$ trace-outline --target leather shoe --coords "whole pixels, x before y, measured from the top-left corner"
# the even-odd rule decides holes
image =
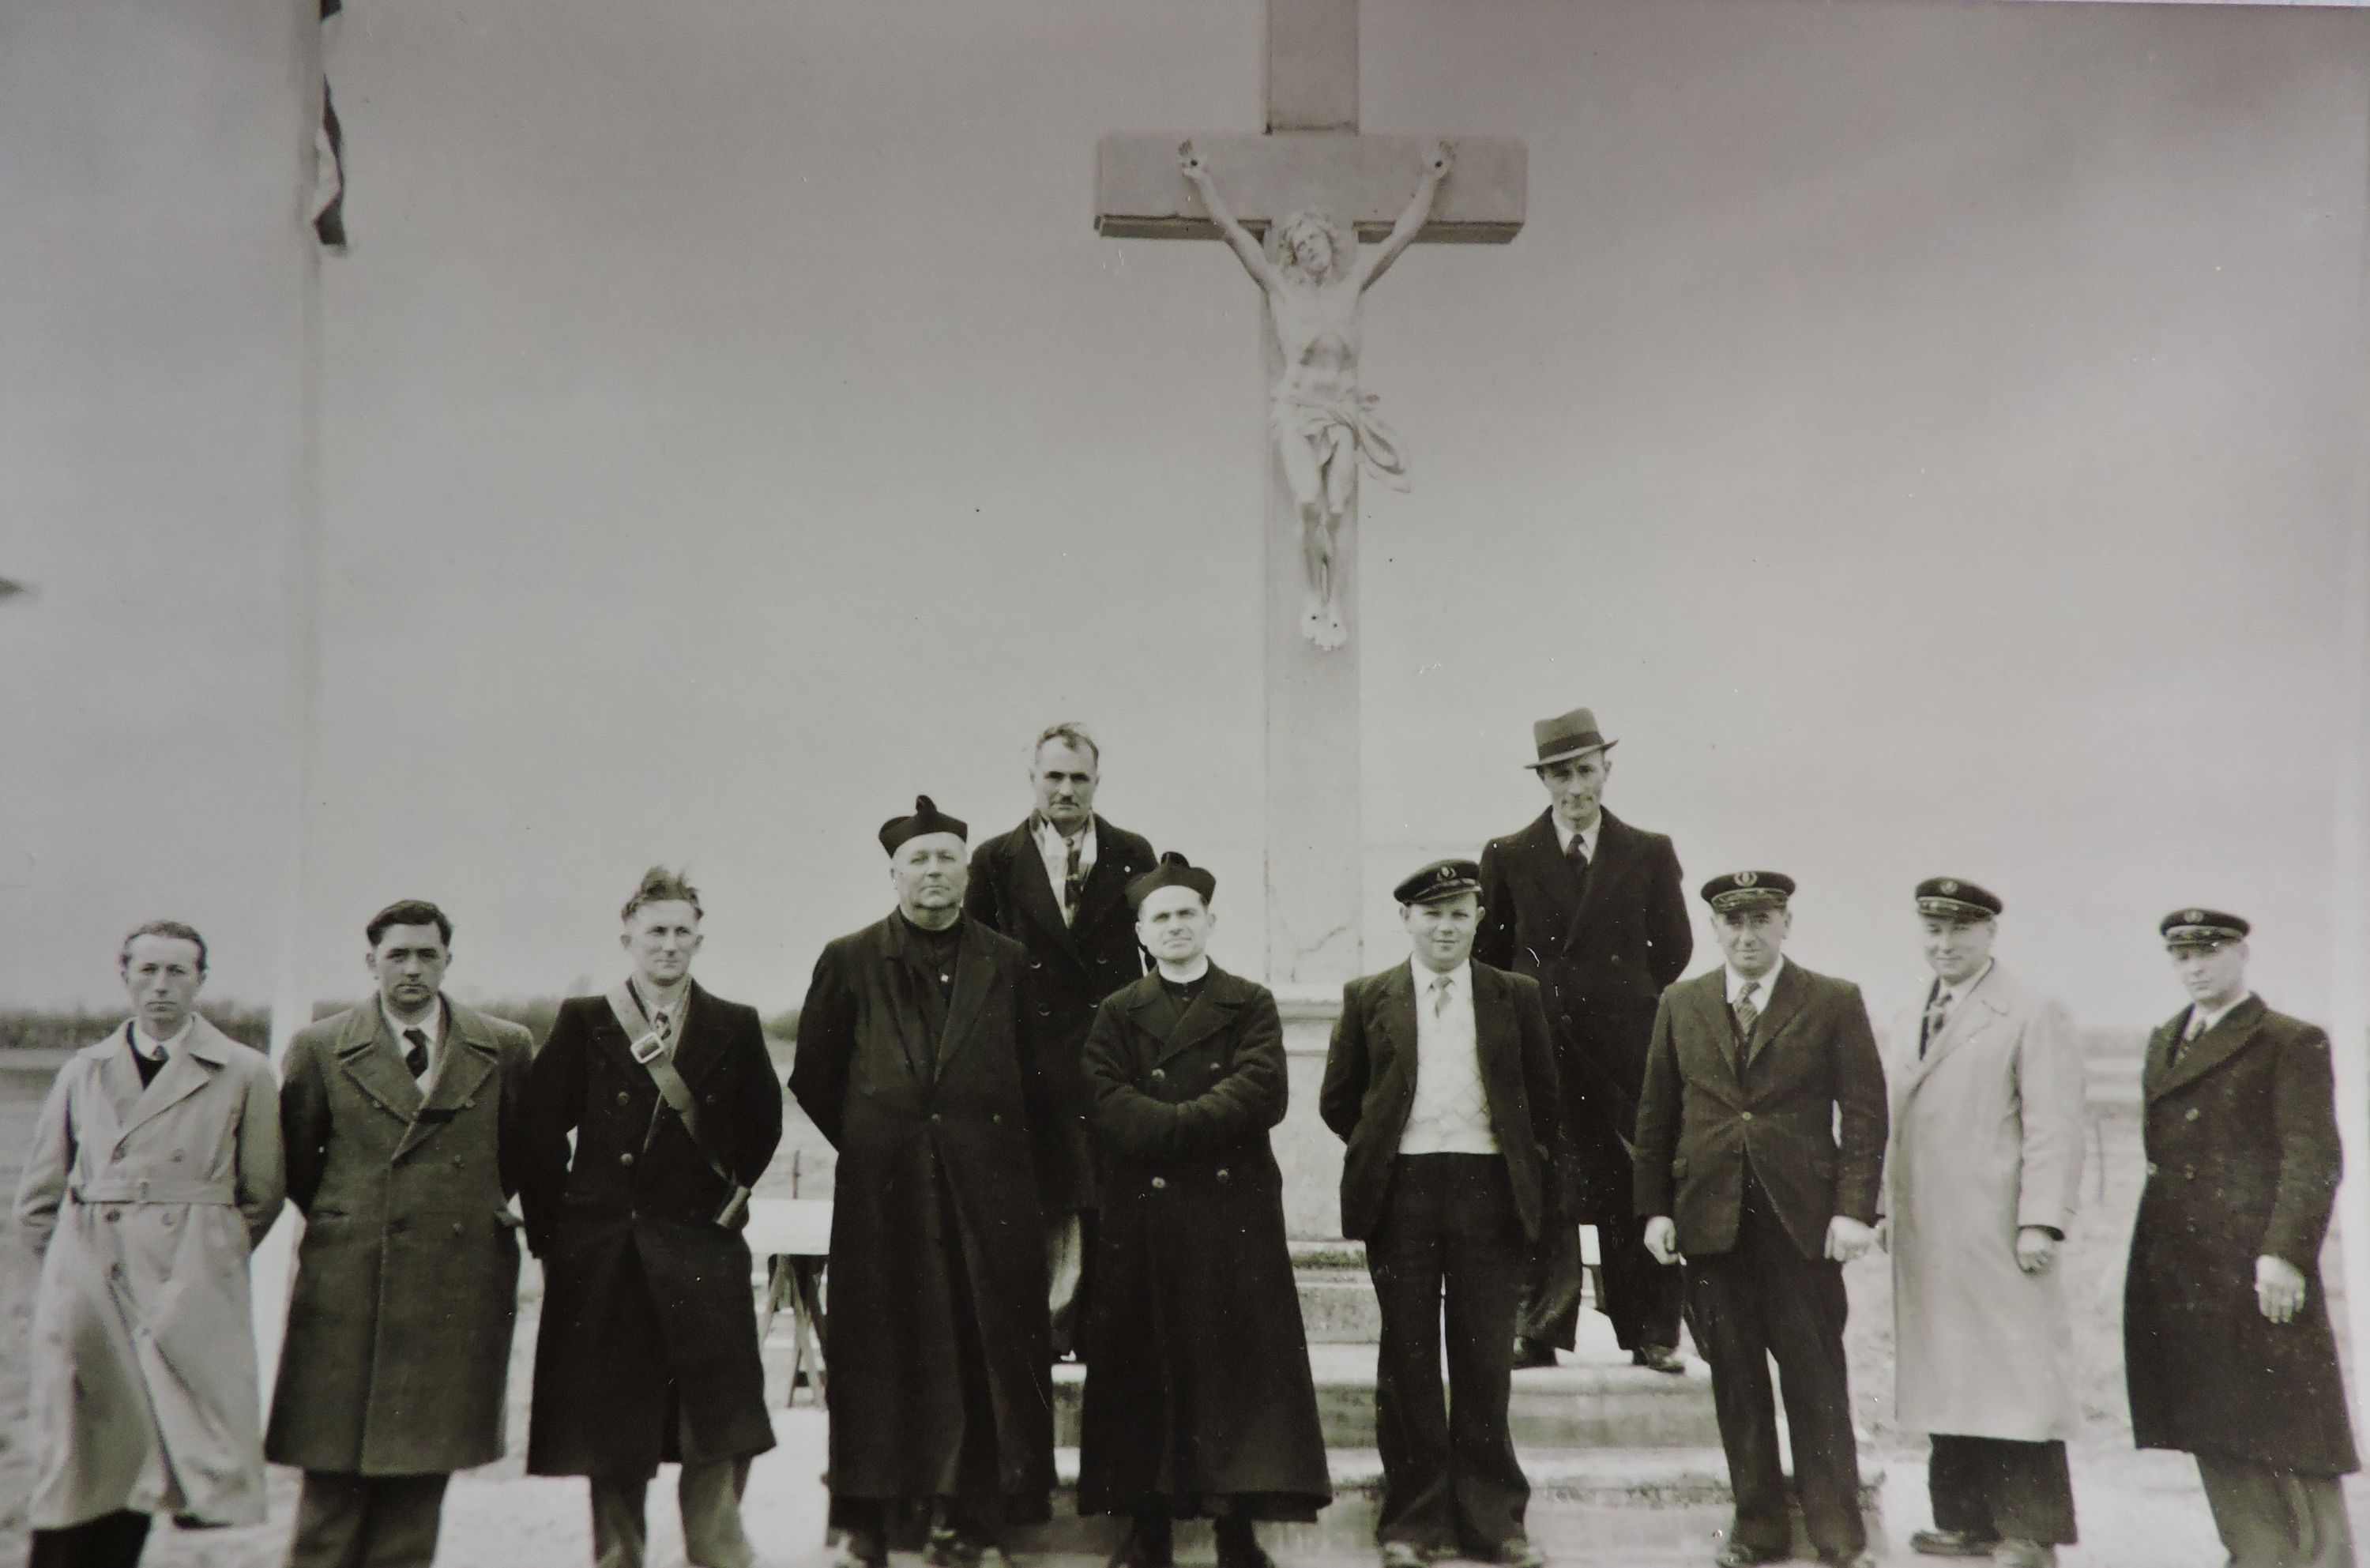
[[[1557,1354],[1554,1346],[1543,1341],[1519,1336],[1514,1342],[1512,1357],[1512,1368],[1516,1369],[1552,1367],[1557,1365]]]
[[[2054,1546],[2028,1539],[2009,1538],[2002,1539],[1991,1553],[1992,1561],[2005,1568],[2056,1568],[2058,1558]]]
[[[1495,1562],[1505,1568],[1547,1568],[1547,1560],[1544,1552],[1531,1539],[1517,1537],[1503,1542],[1492,1552],[1484,1557],[1483,1561]]]
[[[1231,1517],[1216,1520],[1214,1530],[1218,1568],[1277,1568],[1272,1559],[1259,1543],[1253,1521]]]
[[[1923,1529],[1912,1533],[1910,1543],[1914,1551],[1927,1555],[1958,1558],[1989,1559],[1997,1541],[1991,1538],[1978,1537],[1964,1531],[1936,1529]]]
[[[1678,1355],[1675,1347],[1657,1345],[1640,1346],[1632,1352],[1632,1364],[1665,1375],[1684,1376],[1686,1369],[1685,1360]]]
[[[1411,1542],[1394,1540],[1382,1543],[1380,1553],[1381,1568],[1426,1568],[1431,1555]]]
[[[1169,1521],[1139,1519],[1133,1522],[1122,1542],[1108,1560],[1107,1568],[1173,1568],[1173,1531],[1166,1528]]]
[[[1785,1562],[1791,1558],[1790,1548],[1765,1549],[1732,1540],[1714,1557],[1715,1568],[1749,1568],[1754,1565]]]
[[[1819,1560],[1822,1563],[1828,1564],[1833,1568],[1876,1568],[1876,1560],[1872,1554],[1864,1551],[1835,1553],[1821,1551]]]

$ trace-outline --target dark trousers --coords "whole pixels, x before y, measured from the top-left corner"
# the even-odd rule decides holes
[[[287,1558],[288,1568],[426,1568],[434,1557],[448,1476],[443,1473],[398,1476],[376,1476],[306,1470]]]
[[[1736,1245],[1724,1254],[1690,1254],[1686,1260],[1688,1326],[1712,1373],[1716,1410],[1735,1498],[1734,1540],[1764,1552],[1784,1551],[1792,1539],[1787,1489],[1777,1438],[1769,1360],[1777,1358],[1789,1424],[1797,1488],[1809,1538],[1821,1552],[1847,1555],[1865,1549],[1858,1466],[1843,1337],[1848,1309],[1840,1263],[1801,1256],[1747,1166]]]
[[[2198,1454],[2195,1458],[2205,1493],[2232,1568],[2349,1568],[2355,1562],[2349,1516],[2339,1478],[2298,1473],[2218,1456]]]
[[[78,1525],[52,1529],[31,1530],[27,1568],[136,1568],[150,1529],[151,1516],[145,1513],[120,1510]]]
[[[1608,1316],[1621,1348],[1677,1347],[1685,1297],[1684,1270],[1658,1262],[1643,1245],[1643,1220],[1623,1215],[1596,1220],[1599,1246],[1600,1309]],[[1532,1255],[1517,1330],[1518,1336],[1565,1350],[1574,1350],[1584,1286],[1579,1227],[1559,1223],[1543,1232]]]
[[[2028,1441],[1937,1434],[1932,1438],[1928,1482],[1934,1524],[1940,1529],[1959,1532],[1980,1540],[2019,1539],[2046,1544],[2068,1544],[2078,1540],[2065,1445],[2061,1441]]]
[[[1398,1158],[1377,1231],[1367,1241],[1367,1261],[1382,1310],[1375,1416],[1385,1483],[1376,1538],[1429,1550],[1489,1553],[1523,1536],[1529,1489],[1515,1455],[1508,1422],[1512,1341],[1528,1253],[1502,1159],[1496,1155],[1437,1154]],[[1448,1387],[1441,1380],[1444,1310]]]

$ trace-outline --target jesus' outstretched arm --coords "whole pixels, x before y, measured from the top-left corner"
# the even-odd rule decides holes
[[[1266,258],[1259,241],[1247,231],[1224,201],[1190,138],[1179,145],[1179,169],[1192,184],[1220,233],[1258,283],[1272,296],[1280,288],[1281,282]]]
[[[1427,150],[1418,190],[1383,242],[1361,260],[1354,281],[1361,293],[1377,281],[1415,238],[1430,216],[1439,188],[1450,170],[1452,156],[1447,142],[1436,140]]]

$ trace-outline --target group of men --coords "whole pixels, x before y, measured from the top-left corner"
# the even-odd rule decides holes
[[[1893,1260],[1900,1422],[1932,1435],[1930,1554],[2040,1565],[2073,1539],[2071,1333],[2057,1266],[2083,1165],[2083,1062],[2066,1017],[1990,957],[2003,901],[1973,882],[1937,877],[1915,890],[1933,983],[1881,1052],[1858,988],[1787,961],[1791,879],[1743,870],[1701,888],[1722,963],[1686,981],[1692,926],[1674,847],[1603,809],[1615,744],[1583,709],[1534,726],[1547,811],[1523,831],[1414,872],[1396,888],[1409,958],[1345,986],[1317,1109],[1345,1145],[1341,1232],[1363,1242],[1381,1311],[1375,1422],[1386,1475],[1376,1533],[1386,1568],[1451,1555],[1536,1565],[1508,1411],[1513,1372],[1573,1347],[1584,1284],[1580,1227],[1597,1232],[1597,1302],[1637,1366],[1683,1373],[1682,1325],[1708,1366],[1736,1505],[1720,1564],[1781,1561],[1801,1525],[1824,1561],[1867,1562],[1846,1357],[1844,1263],[1881,1243]],[[639,1568],[648,1482],[675,1462],[687,1555],[698,1568],[750,1568],[740,1508],[753,1457],[771,1447],[743,1220],[784,1118],[757,1015],[691,981],[704,917],[696,888],[654,868],[621,911],[628,978],[564,1005],[545,1045],[443,995],[454,928],[431,903],[390,905],[365,930],[376,997],[294,1037],[279,1075],[195,1014],[207,951],[186,925],[144,925],[121,952],[134,1017],[61,1069],[27,1160],[16,1210],[44,1259],[34,1319],[32,1568],[131,1568],[158,1512],[189,1528],[259,1520],[265,1458],[305,1470],[291,1568],[396,1568],[431,1561],[448,1475],[499,1457],[522,1239],[546,1272],[528,1437],[531,1473],[587,1476],[597,1568]],[[1000,1561],[1009,1528],[1043,1517],[1053,1485],[1053,1364],[1085,1362],[1079,1507],[1126,1521],[1113,1568],[1169,1568],[1177,1519],[1213,1518],[1222,1568],[1271,1568],[1257,1524],[1312,1519],[1331,1495],[1270,1133],[1284,1115],[1287,1077],[1275,998],[1209,962],[1215,878],[1096,814],[1097,744],[1067,723],[1039,737],[1029,820],[981,846],[926,797],[880,828],[895,908],[823,950],[804,1005],[788,1090],[838,1152],[829,1273],[830,1516],[843,1568],[880,1568],[893,1540],[919,1539],[933,1568]],[[2193,1452],[2225,1545],[2241,1566],[2353,1561],[2338,1479],[2356,1463],[2317,1260],[2339,1170],[2327,1038],[2246,989],[2246,922],[2190,908],[2159,928],[2192,1003],[2151,1039],[2145,1077],[2148,1170],[2128,1275],[2124,1336],[2136,1441]],[[270,1421],[259,1413],[245,1259],[290,1199],[306,1220]],[[1774,1356],[1793,1452],[1790,1487],[1778,1455]]]

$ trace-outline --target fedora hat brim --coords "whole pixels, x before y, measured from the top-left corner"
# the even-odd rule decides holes
[[[1555,763],[1571,759],[1594,752],[1609,751],[1617,744],[1617,740],[1606,739],[1570,747],[1524,764],[1525,767],[1535,771]]]

